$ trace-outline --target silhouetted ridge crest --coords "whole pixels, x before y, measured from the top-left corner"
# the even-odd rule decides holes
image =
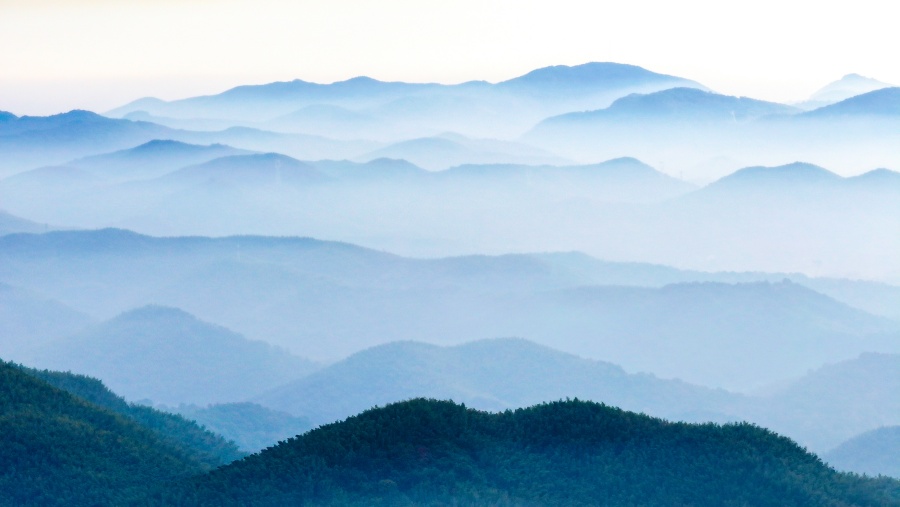
[[[872,506],[896,503],[900,482],[873,481],[834,472],[790,440],[750,424],[694,425],[673,423],[595,403],[572,400],[555,402],[496,414],[481,412],[446,401],[414,399],[366,411],[342,422],[323,426],[194,480],[172,496],[193,502],[229,505],[297,504],[302,505],[570,505],[634,505],[637,498],[642,505],[765,505],[794,506],[855,504]]]

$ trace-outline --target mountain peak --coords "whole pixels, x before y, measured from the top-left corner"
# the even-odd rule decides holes
[[[518,77],[497,84],[502,87],[531,88],[560,88],[565,89],[596,88],[596,92],[635,86],[654,84],[668,83],[672,86],[682,86],[704,88],[699,83],[674,76],[659,74],[637,66],[610,62],[591,62],[573,66],[559,65],[546,67],[534,70]]]
[[[900,87],[885,87],[852,96],[835,103],[807,112],[802,116],[811,117],[836,116],[893,116],[900,115]]]
[[[829,103],[835,103],[849,98],[858,95],[885,88],[891,87],[893,85],[854,73],[850,73],[838,80],[828,84],[811,95],[809,100],[812,102]]]
[[[741,185],[746,184],[816,184],[836,181],[842,179],[838,175],[816,165],[803,162],[796,162],[784,165],[772,167],[764,166],[754,166],[741,169],[711,184],[710,187],[735,184]]]

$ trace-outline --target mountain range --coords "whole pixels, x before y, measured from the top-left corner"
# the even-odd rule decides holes
[[[790,274],[699,274],[643,265],[607,263],[576,255],[477,256],[423,260],[406,258],[345,244],[298,238],[153,238],[124,231],[108,230],[0,236],[0,279],[57,300],[102,320],[151,303],[175,307],[254,339],[264,340],[316,360],[334,360],[375,345],[403,339],[450,345],[482,338],[518,336],[586,357],[611,361],[630,371],[645,371],[706,385],[745,390],[799,374],[827,362],[850,358],[866,351],[897,352],[897,322],[855,309],[800,285],[808,278],[796,277],[798,283],[781,282]],[[819,281],[836,298],[849,291],[854,302],[869,298],[886,308],[896,293],[889,286]],[[682,283],[697,277],[713,283]]]

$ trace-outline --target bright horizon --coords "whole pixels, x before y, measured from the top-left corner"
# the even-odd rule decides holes
[[[868,0],[856,2],[851,12],[843,5],[765,0],[743,8],[705,0],[688,0],[677,4],[650,0],[603,6],[574,2],[459,1],[445,4],[399,0],[375,3],[356,0],[287,3],[276,0],[185,1],[37,0],[28,3],[0,0],[0,46],[15,50],[0,52],[0,109],[20,115],[46,115],[78,108],[103,112],[144,96],[153,96],[167,100],[218,93],[234,86],[298,79],[326,83],[364,75],[386,81],[457,83],[472,80],[503,81],[541,67],[603,61],[637,65],[652,71],[696,80],[721,93],[781,102],[801,101],[823,86],[851,72],[900,85],[900,68],[890,53],[900,42],[884,3]]]

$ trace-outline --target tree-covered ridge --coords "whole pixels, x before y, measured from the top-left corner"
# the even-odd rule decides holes
[[[563,401],[494,414],[477,411],[451,402],[417,399],[370,410],[339,423],[329,424],[207,474],[163,495],[167,503],[190,505],[414,505],[577,506],[581,505],[804,506],[873,506],[900,505],[900,483],[888,479],[874,480],[838,473],[788,439],[747,423],[726,425],[673,423],[591,402]]]
[[[218,434],[201,427],[195,422],[185,417],[138,404],[131,404],[111,391],[99,379],[72,373],[33,369],[20,366],[21,370],[73,395],[123,416],[156,433],[162,440],[186,453],[194,461],[206,469],[212,469],[245,456],[233,442],[228,441]]]
[[[155,432],[141,426],[136,421],[95,405],[33,376],[11,364],[0,362],[0,505],[78,506],[119,504],[149,487],[203,472],[207,467],[200,463],[189,453],[170,444]]]

